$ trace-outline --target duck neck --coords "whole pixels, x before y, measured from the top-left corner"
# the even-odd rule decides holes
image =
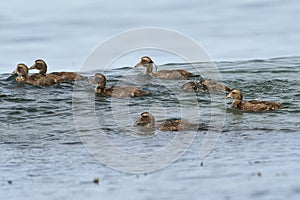
[[[151,74],[153,71],[153,63],[149,63],[146,67],[146,74]]]
[[[45,68],[47,67],[43,68],[39,70],[39,74],[46,75],[47,72],[47,68]]]
[[[242,102],[242,100],[238,99],[234,99],[232,103],[232,107],[237,108],[239,108]]]
[[[102,91],[105,89],[106,83],[104,82],[100,82],[102,83],[98,83],[97,88]]]

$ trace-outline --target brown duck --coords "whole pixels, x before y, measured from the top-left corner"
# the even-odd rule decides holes
[[[14,70],[13,74],[18,74],[17,78],[16,76],[16,81],[20,83],[26,83],[31,85],[48,86],[60,83],[59,79],[54,75],[48,74],[50,75],[45,75],[37,74],[29,75],[28,72],[28,68],[25,64],[21,63],[19,64],[18,64],[16,69]]]
[[[77,80],[83,80],[86,78],[75,72],[53,72],[48,74],[56,75],[58,80],[59,78],[60,82],[71,82]],[[47,65],[45,61],[40,59],[39,59],[35,61],[34,65],[33,65],[28,69],[30,70],[35,69],[39,70],[39,74],[44,75],[46,75],[47,71]]]
[[[207,87],[206,87],[202,85],[197,82],[191,81],[190,81],[186,83],[182,86],[183,91],[184,90],[193,90],[199,92],[208,92],[208,91]]]
[[[97,73],[92,81],[95,82],[98,84],[95,89],[96,94],[101,94],[105,96],[116,97],[137,97],[142,96],[149,95],[152,93],[145,91],[133,86],[110,86],[106,87],[106,78],[103,74],[99,73]]]
[[[177,79],[186,79],[190,77],[193,77],[198,76],[184,70],[179,69],[171,70],[162,70],[155,72],[153,72],[153,68],[155,67],[157,71],[157,67],[150,57],[146,56],[143,56],[140,61],[141,62],[137,63],[135,67],[139,67],[142,66],[146,68],[146,69],[145,73],[150,75],[150,76],[159,78],[164,79],[170,79],[168,80]]]
[[[205,92],[215,91],[224,92],[230,92],[231,89],[228,87],[222,84],[216,82],[209,79],[203,79],[198,82],[192,81],[189,82],[184,84],[182,87],[183,90],[191,90]]]
[[[209,91],[217,91],[226,92],[230,92],[231,90],[230,88],[222,84],[221,84],[209,79],[203,79],[202,81],[201,79],[199,83],[204,86],[207,87]]]
[[[233,107],[241,110],[254,112],[265,111],[275,110],[283,107],[282,106],[282,105],[276,102],[264,101],[259,101],[255,100],[249,101],[242,101],[243,99],[242,93],[238,90],[236,89],[232,89],[230,93],[227,96],[227,98],[231,98],[233,99],[232,106]]]
[[[204,130],[208,129],[204,126],[201,127],[195,124],[190,123],[184,120],[178,119],[172,119],[164,121],[165,122],[156,123],[155,120],[154,116],[151,113],[147,112],[143,112],[135,123],[134,125],[137,126],[147,128],[157,128],[162,131],[173,131],[192,130]]]

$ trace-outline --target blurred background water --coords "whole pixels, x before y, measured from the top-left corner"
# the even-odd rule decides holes
[[[192,0],[188,2],[167,0],[163,1],[156,0],[147,2],[133,1],[118,2],[114,1],[75,0],[71,2],[54,0],[44,2],[36,0],[21,1],[17,0],[0,2],[0,54],[2,58],[0,62],[0,73],[10,72],[15,65],[20,62],[31,64],[35,59],[40,58],[47,60],[50,66],[50,71],[65,70],[79,70],[82,63],[96,46],[111,37],[121,32],[136,28],[147,27],[159,27],[173,29],[187,35],[195,40],[205,48],[213,60],[229,60],[278,57],[299,55],[300,51],[297,44],[300,38],[299,34],[300,28],[298,21],[300,13],[300,3],[295,0],[253,0],[241,1],[235,0],[214,2],[206,0]],[[162,57],[160,63],[173,62],[167,57]],[[134,65],[135,60],[128,60],[128,65]]]
[[[300,64],[299,31],[300,2],[291,0],[287,1],[255,0],[239,1],[235,0],[214,2],[205,0],[184,2],[180,1],[99,1],[88,0],[60,1],[22,1],[12,0],[0,2],[0,93],[5,95],[0,97],[0,199],[125,199],[200,199],[251,199],[255,198],[268,199],[299,199],[300,194],[299,175],[300,162],[299,155],[300,84],[299,79]],[[277,101],[283,104],[285,108],[274,112],[264,113],[243,113],[230,108],[230,100],[226,101],[224,129],[213,151],[203,160],[198,159],[199,149],[206,134],[200,131],[192,145],[182,157],[170,166],[152,173],[132,174],[117,171],[102,164],[85,149],[75,128],[72,109],[72,97],[73,85],[65,84],[49,87],[36,87],[18,84],[12,79],[7,79],[17,63],[23,62],[29,65],[37,58],[44,58],[50,66],[49,71],[79,71],[82,64],[89,54],[98,44],[119,33],[127,30],[149,26],[173,29],[189,36],[203,46],[219,68],[226,85],[241,89],[246,100],[256,99]],[[158,132],[155,137],[147,139],[131,137],[114,128],[114,119],[110,120],[111,98],[95,98],[95,106],[99,124],[103,118],[109,123],[102,127],[110,132],[109,138],[118,144],[133,151],[148,151],[160,149],[173,137],[173,133]],[[134,121],[141,111],[141,105],[148,109],[147,105],[152,102],[163,107],[175,107],[179,105],[172,91],[157,86],[156,80],[150,80],[147,90],[154,91],[154,96],[130,100],[130,121]],[[141,75],[142,69],[130,69],[140,58],[125,56],[119,69],[105,71],[110,85],[117,84],[119,79],[129,76],[132,84],[142,82]],[[169,54],[161,53],[154,56],[158,64],[173,63],[161,67],[193,69],[189,63],[176,63]],[[197,93],[196,97],[203,112],[204,121],[209,120],[210,110],[210,95]],[[166,82],[169,87],[177,88],[187,102],[191,94],[180,91],[180,87],[185,81]],[[93,96],[93,85],[84,81],[80,88],[88,94]],[[179,108],[168,114],[172,117],[178,117]],[[95,177],[100,179],[100,185],[92,183]],[[158,118],[163,118],[163,114],[154,109]],[[128,124],[125,130],[133,130],[132,125]],[[86,72],[85,76],[92,76],[94,72]]]

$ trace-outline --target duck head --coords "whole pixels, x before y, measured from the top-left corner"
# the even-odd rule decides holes
[[[24,77],[28,76],[28,66],[27,68],[26,64],[20,63],[16,66],[18,67],[11,73],[13,74],[17,74],[19,76],[26,76]]]
[[[240,91],[236,89],[232,89],[228,95],[227,94],[226,98],[231,98],[235,100],[239,100],[242,101],[243,97],[241,92]]]
[[[92,82],[97,83],[97,88],[95,89],[101,89],[101,90],[105,88],[106,84],[106,77],[101,73],[96,73],[92,81]]]
[[[33,65],[28,69],[30,70],[35,69],[39,70],[39,74],[46,75],[47,71],[47,65],[45,61],[41,59],[37,59],[37,61],[36,59],[34,65]]]
[[[151,113],[147,112],[143,112],[135,123],[135,126],[139,126],[149,128],[153,128],[155,124],[155,119]]]
[[[146,73],[152,73],[153,69],[154,66],[157,72],[157,67],[154,63],[151,58],[147,56],[143,56],[140,61],[140,62],[135,65],[135,67],[139,67],[142,66],[146,68]]]

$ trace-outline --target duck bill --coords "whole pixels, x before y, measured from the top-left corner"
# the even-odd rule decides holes
[[[140,61],[139,63],[136,64],[135,67],[140,67],[142,65]]]
[[[13,75],[17,75],[18,74],[17,69],[17,68],[10,74]]]
[[[231,98],[231,95],[229,94],[225,97],[227,98]]]
[[[33,65],[27,70],[31,70],[37,68],[35,67],[37,66]]]

